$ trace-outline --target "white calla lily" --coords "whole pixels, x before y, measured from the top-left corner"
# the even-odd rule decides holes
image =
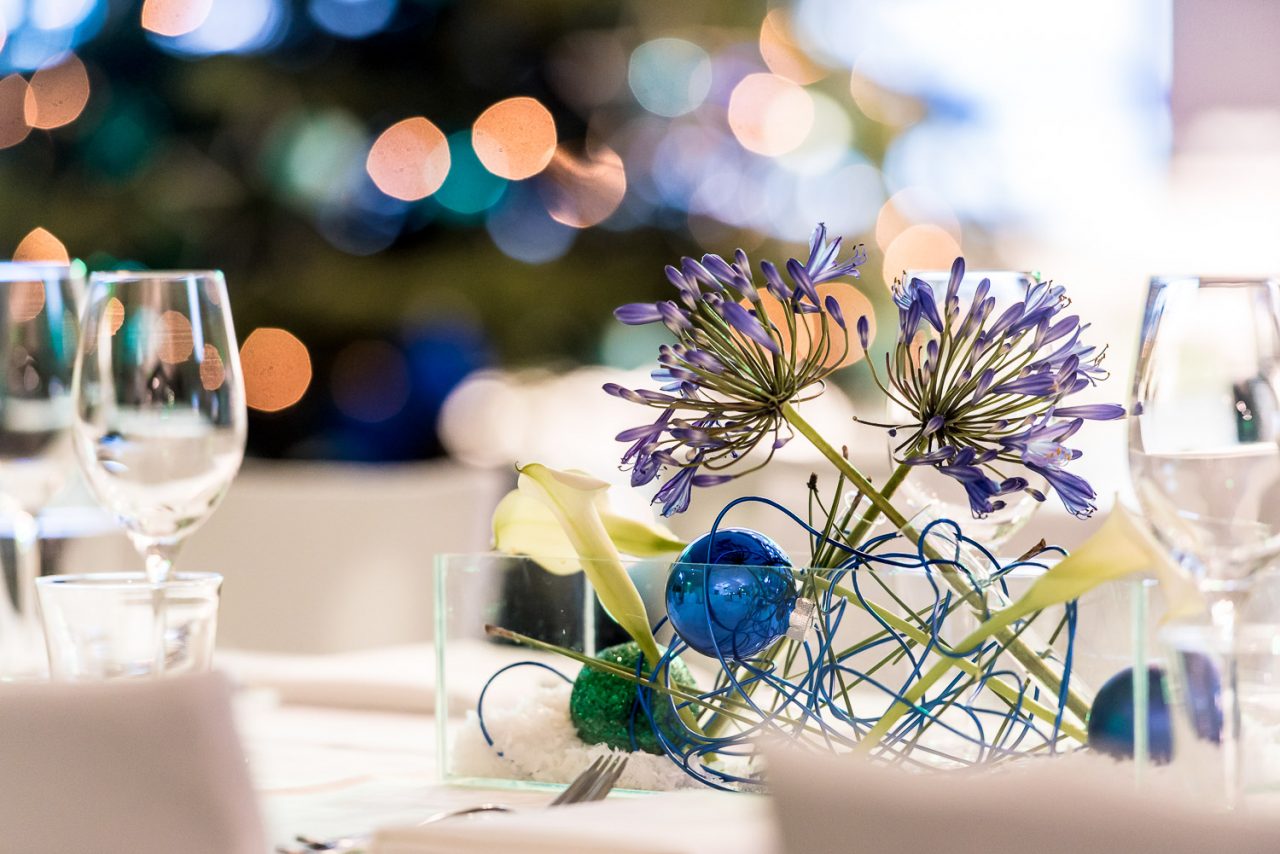
[[[582,568],[606,612],[638,643],[652,667],[661,658],[642,598],[621,560],[620,552],[601,511],[609,484],[583,473],[555,470],[539,463],[517,467],[520,474],[517,492],[504,498],[494,516],[495,544],[500,550],[530,555],[548,570],[564,574]],[[659,554],[679,549],[683,545],[667,532],[655,528],[648,534],[641,522],[618,526],[630,549],[660,549]],[[565,545],[578,557],[577,561],[566,558]],[[546,524],[548,514],[558,533]]]

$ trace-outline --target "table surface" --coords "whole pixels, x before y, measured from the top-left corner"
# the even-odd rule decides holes
[[[377,827],[415,823],[440,810],[488,801],[531,806],[546,804],[551,797],[545,792],[508,790],[499,792],[442,785],[436,774],[434,718],[420,714],[344,710],[280,704],[270,692],[252,691],[239,696],[237,717],[261,800],[269,840],[274,844],[291,841],[296,834],[332,836],[367,832]]]

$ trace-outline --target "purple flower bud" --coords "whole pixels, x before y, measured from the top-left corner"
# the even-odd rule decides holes
[[[724,370],[724,365],[713,355],[703,350],[697,349],[690,349],[683,354],[683,358],[690,364],[694,366],[715,374],[721,374]]]
[[[870,339],[869,320],[867,316],[863,314],[857,322],[857,331],[862,349],[865,351],[869,348]]]
[[[951,312],[951,307],[954,303],[958,311],[958,298],[959,288],[965,272],[965,262],[963,257],[957,257],[954,261],[950,271],[950,275],[946,292],[946,304],[949,315]]]
[[[1065,418],[1074,418],[1094,420],[1116,420],[1124,417],[1126,413],[1125,407],[1115,404],[1090,404],[1059,408],[1054,409],[1054,415]]]
[[[778,300],[785,303],[792,299],[793,291],[785,283],[775,265],[768,261],[762,261],[760,266],[766,280],[766,289]]]
[[[705,267],[693,258],[685,257],[681,259],[681,268],[685,275],[707,286],[714,291],[722,291],[723,287]]]
[[[846,329],[846,326],[843,314],[837,301],[834,296],[828,295],[824,301],[824,305],[827,312],[841,329]]]
[[[802,264],[795,259],[790,259],[787,263],[787,271],[796,285],[798,293],[809,300],[815,306],[819,305],[820,301],[815,285]]]
[[[692,324],[686,311],[682,309],[673,301],[664,301],[657,304],[657,309],[662,322],[675,334],[692,329]]]
[[[621,322],[628,325],[640,325],[657,322],[663,319],[658,304],[650,303],[632,303],[618,307],[614,312],[614,316]]]
[[[606,383],[601,387],[607,394],[635,403],[644,403],[645,400],[637,391],[623,387],[615,383]]]
[[[714,475],[708,474],[697,474],[692,479],[693,486],[702,488],[715,486],[723,484],[733,480],[733,475],[719,474]]]
[[[994,382],[995,378],[995,373],[994,369],[989,368],[984,370],[980,376],[971,402],[976,403],[984,397]]]
[[[943,416],[939,415],[934,415],[926,423],[922,432],[922,436],[929,436],[943,429],[945,425],[945,420]]]
[[[762,347],[776,354],[781,354],[781,349],[778,344],[768,333],[757,318],[740,305],[734,302],[725,301],[719,307],[720,314],[730,325]]]

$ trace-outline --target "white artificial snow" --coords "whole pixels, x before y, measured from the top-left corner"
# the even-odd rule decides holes
[[[495,778],[567,784],[599,757],[621,752],[602,744],[587,745],[579,738],[569,715],[570,684],[542,684],[510,707],[485,706],[485,723],[494,745],[486,744],[475,711],[469,711],[463,725],[458,728],[451,752],[452,773],[466,777]],[[685,788],[698,788],[702,785],[682,770],[668,757],[639,752],[629,754],[628,763],[617,785],[621,788],[664,791]]]

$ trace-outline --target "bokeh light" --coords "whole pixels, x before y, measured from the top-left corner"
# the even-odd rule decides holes
[[[486,169],[479,159],[471,143],[471,131],[458,131],[447,137],[451,166],[443,184],[435,195],[436,202],[457,214],[470,215],[487,210],[497,203],[505,189],[507,181]]]
[[[386,28],[398,8],[399,0],[309,0],[308,11],[313,21],[324,30],[335,36],[350,39],[365,38]]]
[[[451,167],[450,147],[443,133],[425,117],[413,117],[400,121],[383,131],[370,149],[366,162],[366,170],[378,188],[391,197],[407,201],[416,201],[435,193],[444,183]]]
[[[14,252],[13,260],[23,262],[43,262],[70,263],[70,256],[64,244],[48,230],[42,227],[36,227],[22,238]]]
[[[516,184],[511,187],[499,204],[490,211],[486,218],[486,228],[495,245],[508,256],[529,264],[542,264],[562,257],[572,245],[578,233],[576,229],[557,221],[550,216],[540,195],[534,187],[528,184]]]
[[[333,400],[337,407],[344,415],[361,422],[376,423],[388,420],[401,412],[409,399],[411,391],[410,375],[406,358],[399,349],[383,341],[365,340],[354,342],[343,349],[335,358],[330,375]]]
[[[202,25],[209,16],[214,0],[145,0],[141,13],[141,24],[144,29],[161,36],[177,37],[193,31]]]
[[[75,27],[84,21],[97,4],[98,0],[40,0],[30,6],[30,23],[37,28],[48,31],[60,30]]]
[[[172,365],[180,364],[190,358],[194,350],[194,343],[192,325],[186,316],[175,310],[167,310],[160,315],[157,321],[157,354],[162,362]]]
[[[123,304],[116,296],[109,299],[105,309],[105,318],[112,336],[116,334],[123,325],[125,318],[125,309]]]
[[[889,126],[899,128],[908,126],[920,120],[925,114],[924,106],[918,100],[889,90],[865,75],[855,66],[850,78],[850,93],[858,109],[869,118]]]
[[[236,0],[236,2],[214,2],[205,18],[195,29],[173,38],[159,37],[155,43],[168,50],[191,55],[210,55],[226,53],[250,53],[262,51],[274,46],[287,30],[288,10],[285,0]]]
[[[865,316],[868,320],[869,328],[869,339],[873,340],[876,333],[876,320],[873,304],[856,286],[843,282],[830,282],[819,285],[817,289],[821,301],[825,302],[828,296],[833,297],[839,305],[848,328],[848,352],[841,358],[842,346],[833,343],[833,350],[824,362],[830,367],[840,367],[851,365],[863,359],[864,355],[856,330],[858,319]],[[820,329],[820,322],[817,315],[807,315],[806,319],[812,328]],[[830,334],[837,341],[844,335],[839,329],[833,327]]]
[[[774,8],[766,16],[762,24],[759,41],[760,55],[771,72],[801,85],[813,83],[826,76],[827,71],[811,60],[797,44],[788,13],[784,9]]]
[[[199,372],[202,386],[206,391],[215,391],[222,386],[225,381],[226,372],[223,358],[217,348],[212,344],[206,343],[203,349],[203,355],[200,362]]]
[[[776,74],[758,73],[745,76],[734,89],[730,98],[728,113],[729,125],[741,145],[748,150],[768,156],[778,156],[799,148],[813,128],[815,110],[813,100],[801,86]]]
[[[886,285],[909,269],[922,269],[935,270],[948,269],[956,257],[962,254],[959,242],[946,230],[936,225],[925,224],[908,227],[899,234],[885,250],[883,269]]]
[[[556,128],[551,112],[537,100],[529,97],[515,97],[498,102],[487,109],[476,119],[472,131],[472,143],[479,160],[491,173],[510,180],[522,180],[537,174],[547,166],[555,152],[557,141]]]
[[[44,283],[39,280],[10,282],[6,288],[8,299],[8,322],[21,323],[30,321],[37,317],[44,308],[46,297]]]
[[[600,144],[581,150],[573,150],[562,143],[546,171],[546,179],[541,188],[548,212],[558,222],[577,228],[586,228],[600,223],[616,211],[626,194],[627,182],[622,160],[617,153],[607,146]]]
[[[249,407],[264,412],[276,412],[296,404],[306,392],[312,380],[312,365],[306,346],[295,336],[284,329],[265,327],[254,330],[243,344],[240,355],[245,384],[246,402]]]
[[[0,79],[0,150],[19,144],[28,137],[30,129],[25,117],[25,102],[29,86],[25,79],[20,74],[12,74]]]
[[[33,128],[51,129],[67,125],[79,117],[88,101],[90,94],[90,84],[87,71],[82,61],[73,54],[58,64],[37,70],[32,77],[24,99],[24,112],[27,123]]]
[[[507,464],[528,450],[525,440],[529,402],[510,374],[493,371],[480,371],[467,376],[445,399],[438,422],[438,430],[442,442],[451,455],[466,464],[487,467]]]
[[[955,214],[939,196],[921,187],[907,187],[893,194],[880,210],[875,227],[875,239],[882,252],[905,230],[913,225],[930,224],[941,227],[959,241],[961,237],[960,224]]]
[[[813,120],[810,130],[798,147],[778,158],[780,165],[792,171],[803,174],[819,174],[827,172],[835,167],[845,158],[854,142],[853,123],[846,108],[834,99],[819,92],[810,94],[813,105]]]
[[[658,38],[640,45],[632,53],[628,68],[628,82],[637,101],[647,110],[661,116],[674,117],[690,112],[702,104],[710,90],[712,79],[712,63],[706,51],[691,42],[676,38]]]

